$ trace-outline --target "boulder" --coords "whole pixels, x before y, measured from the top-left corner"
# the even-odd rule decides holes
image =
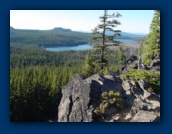
[[[135,99],[133,104],[131,108],[130,114],[133,116],[139,112],[141,110],[148,111],[157,112],[155,113],[160,112],[160,103],[157,101],[151,101],[147,100]]]
[[[138,61],[136,61],[132,62],[128,67],[127,70],[132,69],[137,69],[138,67]]]
[[[143,92],[143,96],[145,99],[152,100],[160,101],[160,97],[154,93],[149,92],[147,91],[148,85],[148,83],[141,79],[139,81],[138,79],[138,84],[142,90]]]
[[[158,116],[155,114],[151,112],[147,111],[144,111],[142,110],[140,111],[132,118],[130,122],[159,122],[160,121]]]
[[[135,99],[133,104],[131,108],[130,114],[133,116],[135,116],[140,110],[144,110],[147,111],[148,109],[148,104],[143,102],[143,101],[139,99]]]
[[[158,101],[151,100],[147,100],[147,102],[149,105],[148,104],[148,109],[149,111],[153,111],[155,113],[160,113],[160,102]]]
[[[125,122],[125,120],[123,119],[121,114],[118,113],[116,114],[112,117],[114,123],[115,122]]]
[[[136,60],[137,60],[137,56],[133,55],[131,55],[125,62],[125,64],[131,63],[132,62]]]
[[[156,59],[152,60],[152,61],[150,65],[151,68],[156,67],[160,67],[160,59]]]
[[[123,81],[122,85],[125,92],[126,101],[125,99],[126,105],[130,106],[133,105],[134,99],[138,98],[142,98],[143,97],[143,93],[142,89],[139,88],[136,82],[132,81],[131,82],[125,81]]]
[[[127,106],[131,106],[133,104],[135,97],[135,95],[134,97],[131,91],[131,86],[132,86],[130,82],[126,81],[123,81],[122,84],[122,86],[124,90],[124,95],[125,97],[123,101],[125,102],[124,105]]]
[[[137,57],[138,56],[132,55],[125,61],[123,66],[121,66],[120,71],[122,73],[126,73],[130,68],[133,69],[137,69],[138,67],[138,61]]]
[[[148,87],[148,83],[145,81],[141,79],[137,81],[139,85],[142,90],[146,90]]]

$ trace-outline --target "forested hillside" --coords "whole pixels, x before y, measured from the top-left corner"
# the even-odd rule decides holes
[[[88,38],[90,34],[86,33],[76,32],[69,30],[71,29],[55,28],[51,30],[23,30],[15,29],[12,27],[10,27],[10,44],[25,45],[36,45],[46,47],[65,46],[74,45],[83,44],[88,42]]]

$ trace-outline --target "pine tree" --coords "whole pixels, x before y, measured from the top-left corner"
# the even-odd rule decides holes
[[[118,13],[114,13],[111,15],[109,15],[107,10],[104,10],[104,15],[99,17],[101,23],[96,27],[92,30],[92,34],[94,35],[91,39],[95,41],[96,45],[94,46],[94,50],[93,52],[95,60],[97,70],[97,73],[103,74],[105,70],[106,65],[107,67],[108,61],[106,60],[107,48],[108,46],[112,46],[113,45],[118,46],[120,42],[114,41],[114,37],[116,36],[120,36],[120,30],[114,30],[113,28],[118,26],[121,23],[116,19],[113,18],[119,18],[121,15]],[[110,31],[114,32],[114,35],[110,35],[112,36],[106,34],[106,31]]]
[[[85,59],[85,65],[83,69],[83,74],[88,77],[89,76],[93,75],[95,72],[96,74],[95,69],[94,59],[90,52],[89,50],[88,54]]]
[[[145,42],[149,39],[148,38],[147,36],[144,36],[140,43],[138,50],[138,57],[141,57],[143,53],[143,50],[145,46]]]
[[[150,33],[149,33],[147,38],[148,38],[146,42],[145,43],[143,51],[142,58],[143,63],[149,65],[151,61],[157,57],[157,56],[160,57],[160,12],[159,10],[155,10],[154,12],[154,16],[150,26]]]
[[[119,47],[118,56],[119,60],[119,64],[122,65],[126,59],[124,47],[124,45],[120,45]]]

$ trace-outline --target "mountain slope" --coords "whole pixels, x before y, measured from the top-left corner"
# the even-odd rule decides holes
[[[55,28],[51,30],[27,30],[15,29],[11,27],[10,28],[10,44],[30,45],[32,44],[40,46],[49,47],[61,46],[68,45],[72,45],[83,44],[88,42],[88,38],[90,34],[78,32],[73,31],[69,29],[59,28]]]

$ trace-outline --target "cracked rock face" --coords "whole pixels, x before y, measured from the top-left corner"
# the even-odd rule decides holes
[[[84,80],[84,77],[80,75],[74,75],[72,79],[69,82],[62,90],[63,97],[62,97],[58,110],[58,122],[83,122],[81,121],[87,122],[91,122],[92,120],[92,116],[90,112],[93,110],[89,104],[90,100],[89,93],[90,95],[90,89],[88,84],[84,83],[83,78]]]
[[[75,74],[69,82],[62,90],[62,94],[63,94],[60,104],[58,108],[58,122],[94,122],[94,116],[93,110],[97,107],[98,107],[101,102],[101,100],[100,100],[102,92],[109,91],[111,90],[118,91],[121,89],[120,84],[117,84],[113,81],[97,74],[94,75],[86,79],[84,79],[84,76],[76,74]]]

